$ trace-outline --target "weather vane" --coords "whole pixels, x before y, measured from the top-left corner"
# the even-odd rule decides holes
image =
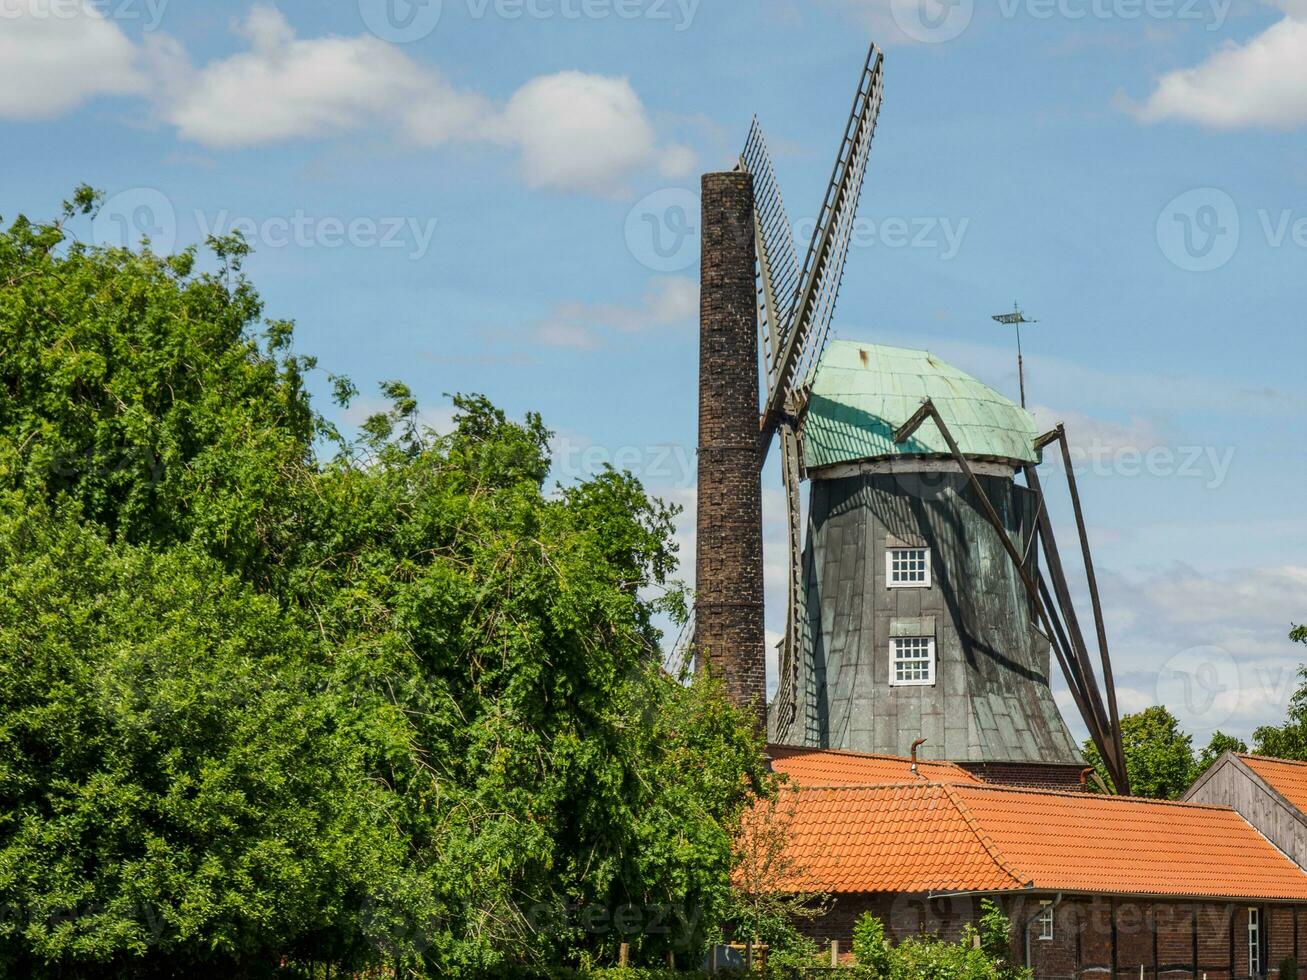
[[[1013,312],[991,316],[993,320],[1004,325],[1012,325],[1016,327],[1016,332],[1018,356],[1018,369],[1020,392],[1020,402],[1022,407],[1026,408],[1026,395],[1024,381],[1024,369],[1021,342],[1021,324],[1037,323],[1037,320],[1027,318],[1015,302]]]

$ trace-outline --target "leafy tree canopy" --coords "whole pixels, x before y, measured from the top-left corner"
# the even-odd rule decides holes
[[[1194,779],[1203,774],[1214,764],[1221,755],[1228,751],[1240,753],[1247,753],[1249,749],[1245,741],[1216,730],[1209,743],[1198,755],[1195,764]]]
[[[1191,736],[1182,730],[1178,721],[1164,706],[1157,705],[1134,714],[1127,714],[1121,718],[1122,738],[1131,790],[1137,796],[1165,799],[1174,799],[1185,791],[1193,781],[1195,764]],[[1092,741],[1087,741],[1083,750],[1087,762],[1095,768],[1107,786],[1111,786],[1110,778]]]
[[[392,410],[369,419],[357,441],[345,441],[312,407],[302,380],[314,361],[292,352],[292,324],[263,320],[261,300],[241,271],[242,241],[210,240],[218,270],[202,273],[194,250],[175,256],[79,245],[68,231],[98,200],[82,188],[55,223],[15,220],[0,236],[0,909],[0,976],[261,976],[289,962],[326,961],[348,969],[382,963],[443,975],[502,969],[510,964],[611,962],[622,940],[644,961],[700,948],[730,910],[733,831],[753,793],[770,789],[758,739],[713,683],[680,684],[660,670],[655,613],[684,606],[670,579],[676,560],[670,512],[628,475],[613,472],[555,491],[546,487],[549,433],[536,415],[514,422],[482,397],[455,397],[455,430],[442,436],[421,428],[413,394],[397,381],[382,386]],[[357,393],[343,377],[334,386],[342,405]]]
[[[1300,685],[1290,699],[1285,721],[1280,726],[1261,726],[1253,732],[1254,749],[1256,753],[1280,758],[1307,761],[1307,664],[1298,670]],[[1294,626],[1289,638],[1295,642],[1307,644],[1307,626]]]

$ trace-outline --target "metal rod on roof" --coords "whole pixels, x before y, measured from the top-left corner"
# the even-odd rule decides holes
[[[1024,367],[1021,340],[1021,325],[1027,323],[1035,323],[1039,321],[1025,317],[1018,304],[1014,304],[1013,313],[994,315],[990,318],[997,322],[1006,325],[1014,325],[1016,329],[1016,334],[1018,358],[1018,368],[1020,392],[1020,403],[1022,407],[1026,408],[1026,394],[1024,380]]]

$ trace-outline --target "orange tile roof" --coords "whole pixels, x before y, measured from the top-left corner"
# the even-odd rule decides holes
[[[953,788],[943,784],[922,782],[878,787],[819,787],[785,791],[783,798],[793,798],[793,811],[789,813],[787,854],[799,870],[791,890],[809,892],[941,892],[1019,888],[1022,882],[1003,867],[951,794]]]
[[[916,780],[955,783],[979,783],[983,781],[954,763],[922,761],[918,764],[920,776],[913,776],[910,758],[835,750],[769,745],[767,751],[772,760],[773,771],[790,776],[790,784],[802,786],[865,786]]]
[[[1024,790],[978,783],[970,785],[916,782],[876,787],[808,787],[789,790],[787,855],[800,870],[792,890],[815,892],[936,892],[1034,890],[1169,897],[1307,901],[1307,875],[1230,808],[1075,793]]]
[[[1239,753],[1238,757],[1257,775],[1298,809],[1307,814],[1307,763]]]

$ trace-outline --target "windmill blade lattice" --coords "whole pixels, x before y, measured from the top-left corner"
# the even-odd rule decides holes
[[[761,126],[755,116],[740,160],[743,168],[754,176],[755,214],[755,236],[758,264],[758,303],[764,378],[769,389],[777,366],[777,358],[790,326],[786,318],[791,314],[798,289],[800,272],[792,228],[784,206]]]
[[[812,338],[823,343],[833,315],[856,212],[883,95],[883,58],[874,44],[869,51],[851,113],[803,267],[791,314],[784,319],[789,328],[783,332],[761,420],[762,452],[765,457],[802,363],[813,362],[821,350],[808,342]]]

